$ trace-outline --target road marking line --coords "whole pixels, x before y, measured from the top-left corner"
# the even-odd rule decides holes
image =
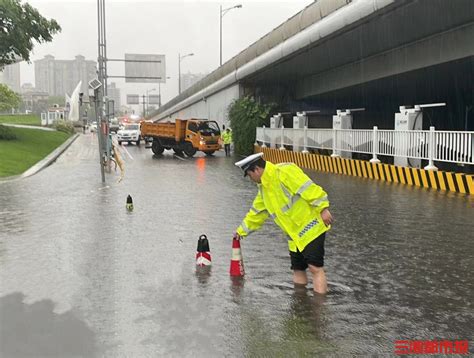
[[[126,153],[130,158],[130,159],[134,160],[134,159],[128,151],[125,146],[124,147],[122,143],[121,147]]]

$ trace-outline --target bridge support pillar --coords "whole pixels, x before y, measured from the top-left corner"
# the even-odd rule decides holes
[[[293,119],[293,128],[298,130],[293,131],[293,151],[300,152],[303,146],[304,151],[308,152],[306,146],[307,144],[306,139],[307,131],[305,130],[303,131],[297,129],[304,129],[307,128],[307,117],[305,112],[297,112]]]
[[[409,140],[397,140],[397,133],[395,132],[395,154],[401,154],[401,156],[394,156],[394,164],[400,166],[420,168],[421,166],[421,159],[411,158],[414,156],[421,155],[420,151],[423,144],[415,140],[416,136],[408,136]],[[414,131],[423,129],[423,114],[420,107],[416,106],[413,108],[407,108],[404,106],[400,106],[400,112],[395,114],[395,131]]]
[[[333,148],[334,148],[332,156],[341,156],[345,158],[352,158],[352,152],[348,150],[340,150],[343,149],[349,149],[347,143],[345,139],[343,130],[347,129],[352,130],[352,125],[353,119],[351,110],[347,110],[343,111],[341,110],[337,110],[336,115],[333,116],[333,130],[334,128]]]

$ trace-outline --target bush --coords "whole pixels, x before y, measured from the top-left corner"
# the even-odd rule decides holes
[[[53,125],[54,128],[58,131],[63,132],[69,134],[74,134],[75,130],[74,129],[73,123],[70,121],[60,120],[56,120]]]
[[[0,124],[0,140],[12,140],[17,139],[17,137],[9,127],[5,126]]]
[[[275,104],[259,104],[252,96],[248,96],[235,100],[229,107],[229,113],[230,125],[232,129],[235,152],[241,155],[247,155],[253,153],[256,136],[256,128],[263,125],[268,118],[271,110],[274,108]]]

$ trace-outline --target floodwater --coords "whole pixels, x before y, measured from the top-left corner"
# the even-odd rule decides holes
[[[107,185],[101,185],[96,140],[93,135],[83,135],[53,165],[31,178],[0,183],[0,357],[40,356],[77,357],[253,357],[360,356],[393,354],[395,340],[469,340],[472,351],[474,281],[472,277],[474,258],[474,221],[473,200],[466,196],[317,172],[307,173],[328,192],[336,221],[326,240],[326,267],[330,291],[326,297],[315,296],[311,290],[295,290],[291,282],[290,262],[285,237],[273,223],[268,222],[263,229],[241,243],[247,275],[244,280],[232,281],[228,275],[232,234],[251,204],[257,188],[232,164],[237,158],[199,156],[181,161],[170,152],[153,158],[150,148],[127,146],[125,179],[119,184],[117,174],[107,174]],[[197,272],[194,261],[198,237],[204,233],[209,239],[213,265],[209,272]],[[125,211],[125,201],[128,194],[133,196],[135,208],[131,214]]]

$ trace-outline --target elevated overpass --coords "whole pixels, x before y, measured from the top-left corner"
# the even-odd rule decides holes
[[[211,118],[222,124],[227,122],[227,106],[237,98],[249,94],[265,102],[276,102],[278,112],[293,112],[305,110],[320,110],[309,119],[309,127],[330,127],[331,116],[338,109],[361,107],[367,109],[355,116],[353,128],[370,128],[374,125],[384,128],[394,128],[394,114],[400,105],[439,102],[447,102],[447,107],[429,112],[424,128],[434,124],[439,129],[462,130],[474,130],[473,90],[474,64],[474,2],[470,0],[319,0],[310,5],[227,62],[202,80],[167,103],[152,115],[152,119],[163,120],[191,117]]]

